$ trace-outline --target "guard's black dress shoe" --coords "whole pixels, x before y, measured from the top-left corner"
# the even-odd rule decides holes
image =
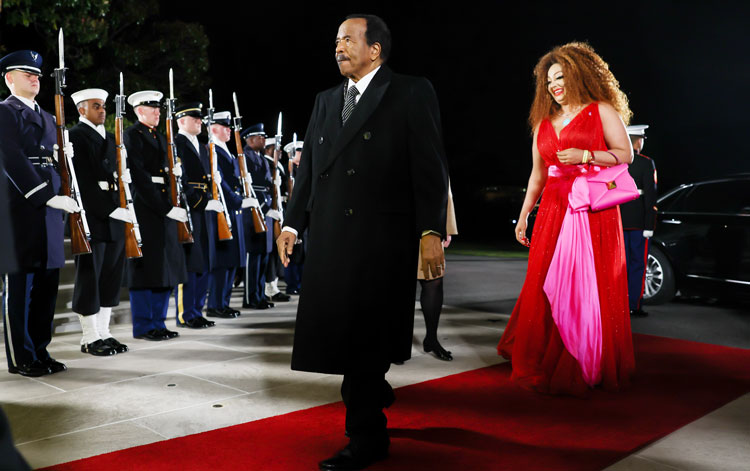
[[[273,307],[273,304],[268,302],[264,299],[263,299],[257,303],[243,303],[243,308],[253,309],[260,310],[269,309],[267,308]]]
[[[152,341],[160,341],[165,340],[168,338],[159,331],[161,330],[153,329],[144,334],[134,337],[137,339],[142,339]]]
[[[165,328],[162,329],[158,329],[157,331],[167,339],[170,339],[175,338],[179,336],[179,332],[171,331]]]
[[[319,470],[344,471],[361,470],[371,465],[388,457],[388,446],[373,448],[354,447],[351,443],[332,457],[319,463]]]
[[[281,292],[277,293],[271,297],[271,300],[275,302],[287,302],[291,300],[291,296],[288,295]]]
[[[95,356],[109,356],[117,354],[116,350],[106,343],[101,339],[99,339],[91,343],[81,345],[81,353],[88,353]]]
[[[230,318],[229,319],[237,317],[237,316],[232,313],[225,312],[224,310],[220,310],[211,308],[208,308],[206,314],[209,317]]]
[[[14,374],[19,374],[23,376],[34,377],[38,377],[50,374],[52,373],[49,367],[37,360],[25,365],[20,365],[16,367],[9,367],[8,372]]]
[[[129,350],[127,346],[127,345],[121,343],[114,338],[113,337],[109,337],[109,338],[103,340],[106,344],[113,348],[118,354],[127,352]]]
[[[178,323],[178,327],[197,329],[208,328],[210,325],[201,321],[202,317],[198,318],[190,319],[182,323]],[[208,322],[210,321],[205,321]]]
[[[643,309],[639,308],[640,309],[632,310],[630,312],[630,316],[635,317],[647,317],[649,314],[645,311]]]
[[[286,294],[289,295],[299,295],[299,290],[295,289],[290,289],[292,290],[287,289],[289,290],[286,290]]]
[[[223,312],[234,315],[232,316],[234,317],[239,317],[241,314],[241,312],[228,306],[224,308],[223,307]]]
[[[52,374],[67,370],[66,364],[61,363],[50,357],[45,360],[42,360],[41,363],[49,368],[49,369]]]
[[[265,296],[264,299],[268,306],[272,308],[276,306],[275,305],[272,301],[271,297]]]
[[[203,317],[196,318],[196,320],[200,322],[206,327],[212,327],[216,325],[214,321],[207,320],[207,319]]]
[[[453,359],[451,352],[444,349],[438,341],[431,342],[426,340],[423,343],[424,352],[428,353],[432,352],[438,359],[445,361],[452,361]]]

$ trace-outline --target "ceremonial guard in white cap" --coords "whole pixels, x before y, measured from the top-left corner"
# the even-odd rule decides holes
[[[282,293],[278,287],[278,283],[279,277],[284,277],[284,268],[280,260],[275,243],[273,243],[273,230],[266,232],[267,238],[271,236],[271,251],[269,255],[265,273],[265,291],[266,301],[271,303],[280,302],[287,302],[291,299],[289,295]],[[279,160],[276,167],[278,172],[274,184],[277,188],[278,194],[281,200],[286,196],[287,180],[287,176],[281,161]],[[274,159],[274,154],[276,147],[276,137],[270,138],[266,137],[265,142],[264,156],[268,163],[269,167],[273,169]],[[270,211],[265,214],[272,218],[281,217],[281,213]],[[283,205],[283,201],[279,201],[278,207],[281,209]]]
[[[272,302],[266,300],[265,291],[265,275],[269,257],[273,243],[273,220],[266,215],[265,222],[268,229],[265,233],[254,233],[251,217],[247,214],[244,219],[246,225],[245,229],[247,252],[247,263],[245,271],[245,282],[243,304],[243,308],[260,309],[266,309],[274,306]],[[244,153],[246,160],[247,168],[252,180],[252,186],[261,207],[261,211],[264,215],[271,210],[272,190],[273,180],[268,162],[263,156],[266,137],[263,124],[259,123],[242,130],[241,137],[245,142]]]
[[[3,305],[5,345],[9,372],[36,377],[65,370],[65,365],[52,359],[46,348],[52,338],[52,325],[59,282],[59,269],[64,266],[63,213],[80,211],[76,201],[67,196],[58,195],[61,185],[54,149],[57,141],[55,119],[51,114],[41,109],[35,100],[40,88],[42,57],[34,51],[24,50],[11,53],[0,59],[0,72],[12,94],[0,104],[0,145],[5,173],[9,181],[7,196],[10,218],[3,223],[12,227],[19,270],[6,275],[6,294]],[[72,155],[72,145],[64,150]]]
[[[175,287],[187,281],[184,251],[178,239],[176,221],[187,222],[187,213],[185,209],[173,206],[170,196],[166,141],[165,137],[156,130],[160,116],[160,101],[163,95],[156,91],[140,91],[129,96],[127,101],[134,109],[138,122],[125,130],[124,137],[134,192],[134,203],[142,237],[142,246],[143,257],[127,260],[126,282],[130,292],[131,309],[133,318],[133,337],[155,341],[171,339],[180,335],[166,328],[165,322],[170,294]],[[181,169],[176,165],[176,173]]]
[[[176,108],[174,117],[177,121],[179,131],[175,139],[177,153],[180,158],[184,174],[185,192],[191,212],[194,244],[184,244],[188,281],[179,285],[175,291],[176,317],[177,326],[197,329],[215,326],[214,322],[203,317],[202,311],[206,304],[212,247],[215,243],[215,239],[209,236],[207,220],[211,211],[217,213],[223,211],[223,206],[219,201],[212,199],[211,186],[212,180],[208,149],[197,139],[202,129],[202,103],[191,102]]]
[[[117,155],[114,135],[105,131],[106,101],[108,94],[105,90],[93,88],[79,91],[70,95],[79,112],[79,123],[70,130],[70,139],[76,151],[74,165],[91,234],[91,254],[76,255],[76,270],[72,309],[78,314],[82,329],[81,351],[97,356],[107,356],[126,352],[129,348],[115,339],[109,329],[112,307],[119,305],[120,295],[125,264],[124,222],[133,222],[128,210],[119,206],[119,188],[117,184]]]
[[[640,197],[633,201],[620,205],[624,236],[628,277],[629,308],[632,316],[644,317],[648,315],[642,308],[641,304],[644,288],[648,250],[648,240],[653,234],[656,221],[657,174],[654,162],[651,158],[641,154],[645,141],[645,130],[650,126],[646,125],[633,125],[626,128],[632,142],[634,153],[634,158],[628,169],[638,188]]]
[[[233,318],[239,316],[241,311],[230,307],[231,293],[237,269],[245,266],[245,244],[242,209],[250,206],[250,200],[242,198],[242,182],[237,160],[227,147],[227,143],[231,138],[231,114],[227,111],[214,113],[214,121],[210,129],[214,142],[215,156],[224,200],[231,220],[232,240],[218,240],[217,216],[211,214],[208,219],[209,234],[215,241],[209,280],[209,291],[207,317]]]
[[[284,278],[286,285],[286,295],[298,295],[300,291],[304,262],[304,242],[306,238],[305,234],[300,234],[296,241],[293,249],[293,253],[289,257],[289,263],[284,269]],[[293,190],[294,181],[298,167],[303,147],[304,142],[295,140],[285,145],[284,150],[288,156],[288,189],[288,197],[290,197]]]

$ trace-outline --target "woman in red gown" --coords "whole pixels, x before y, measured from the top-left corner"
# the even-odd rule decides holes
[[[567,348],[557,321],[553,316],[545,285],[555,251],[572,245],[574,241],[558,238],[568,209],[568,199],[574,179],[583,172],[632,161],[632,151],[625,127],[631,115],[626,98],[607,65],[588,44],[570,43],[555,48],[540,59],[535,69],[536,91],[529,118],[533,134],[532,158],[533,166],[524,203],[516,227],[516,240],[530,248],[526,278],[510,320],[498,345],[498,353],[512,361],[512,378],[525,388],[544,393],[583,396],[594,386],[600,385],[607,390],[618,390],[627,385],[634,370],[634,361],[628,305],[626,267],[619,207],[587,213],[591,239],[584,244],[593,250],[594,286],[580,287],[596,300],[593,309],[574,310],[570,315],[596,321],[598,345],[595,358],[595,371],[585,373],[579,355],[571,355],[572,348]],[[527,218],[543,191],[530,245],[526,236]],[[559,273],[550,280],[556,284],[563,274]]]

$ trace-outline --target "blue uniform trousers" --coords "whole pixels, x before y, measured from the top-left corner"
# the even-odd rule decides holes
[[[299,293],[301,288],[301,284],[303,268],[303,264],[299,264],[293,261],[290,261],[287,267],[284,268],[284,279],[287,286],[286,290],[286,294]]]
[[[165,321],[167,313],[169,301],[169,297],[172,289],[166,288],[159,288],[157,289],[130,289],[129,293],[133,323],[133,336],[136,337],[155,329],[166,329]]]
[[[245,268],[245,284],[243,304],[257,305],[260,301],[265,299],[265,286],[266,278],[265,274],[268,261],[269,254],[264,252],[247,252],[247,262]]]
[[[629,307],[630,311],[639,309],[643,293],[646,268],[646,262],[648,251],[648,240],[643,235],[643,230],[623,230],[624,237],[628,280],[628,289]]]
[[[176,316],[176,325],[181,325],[188,321],[202,316],[202,310],[206,303],[209,278],[209,272],[202,273],[188,272],[188,282],[181,284],[174,290],[175,294]]]
[[[44,361],[51,357],[45,348],[51,343],[53,319],[59,283],[59,269],[50,269],[42,268],[32,272],[8,274],[5,279],[5,290],[3,294],[3,314],[6,355],[9,368],[29,364],[36,360]]]
[[[220,310],[229,306],[236,268],[215,268],[209,272],[208,291],[208,308]]]

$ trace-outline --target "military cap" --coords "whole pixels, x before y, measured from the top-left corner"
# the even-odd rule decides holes
[[[284,150],[287,154],[291,155],[293,148],[296,152],[296,150],[301,150],[303,147],[303,141],[293,141],[288,143],[288,144],[284,146]]]
[[[628,126],[627,125],[626,130],[629,136],[641,136],[645,137],[645,130],[650,126],[646,125],[631,125],[633,126]]]
[[[159,107],[163,94],[158,91],[149,90],[145,91],[140,91],[132,94],[127,98],[127,102],[134,108],[140,106]]]
[[[96,88],[91,88],[89,89],[85,89],[71,94],[71,98],[76,105],[84,101],[92,99],[99,99],[105,102],[108,96],[108,92],[102,89]]]
[[[276,138],[274,137],[266,137],[265,142],[265,147],[273,146],[276,145]]]
[[[175,119],[179,119],[185,116],[189,116],[197,118],[202,118],[202,102],[189,102],[177,107],[176,106],[174,117]]]
[[[231,127],[231,113],[228,111],[224,111],[220,112],[216,112],[213,116],[214,120],[214,124],[222,125],[227,127]]]
[[[245,139],[251,136],[258,135],[266,136],[263,123],[259,123],[253,125],[246,128],[241,131],[241,139]]]
[[[41,76],[42,56],[37,52],[30,50],[20,50],[8,54],[1,59],[0,60],[0,73],[4,74],[13,70],[19,70]]]

